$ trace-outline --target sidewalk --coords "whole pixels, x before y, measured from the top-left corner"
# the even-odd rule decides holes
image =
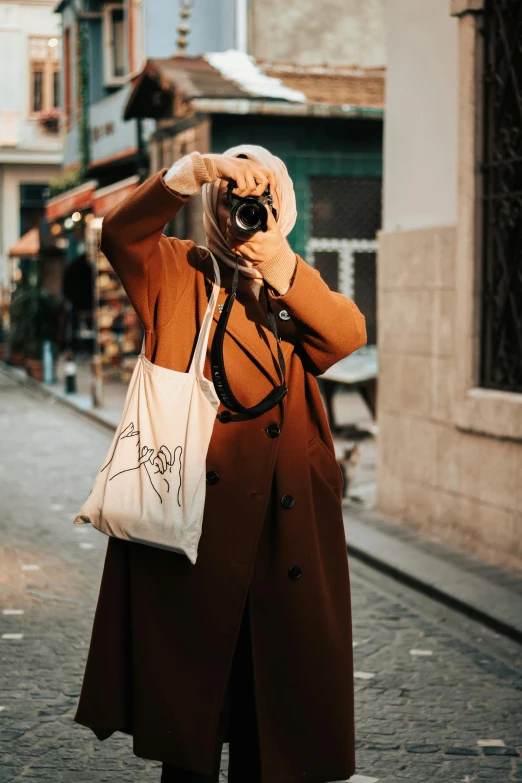
[[[59,359],[57,363],[57,381],[53,384],[46,384],[35,381],[28,376],[25,369],[10,366],[0,360],[0,369],[9,374],[13,379],[56,399],[110,428],[114,429],[119,422],[128,385],[127,383],[112,381],[103,382],[103,407],[94,409],[91,392],[91,374],[90,357],[76,357],[77,369],[77,393],[69,393],[65,392],[65,382],[63,372],[63,358]]]
[[[454,549],[447,543],[420,533],[394,519],[374,510],[376,483],[376,464],[378,429],[357,393],[338,393],[334,400],[336,420],[340,425],[350,423],[370,429],[375,435],[356,442],[333,438],[337,456],[342,457],[345,450],[356,446],[348,471],[350,478],[348,495],[343,502],[346,537],[349,555],[363,561],[447,605],[458,610],[522,644],[522,574],[489,564],[465,552]],[[60,363],[57,372],[57,384],[41,384],[27,377],[25,370],[8,366],[0,361],[0,369],[19,382],[61,402],[113,431],[119,422],[128,383],[106,381],[103,388],[104,404],[102,408],[93,408],[90,390],[90,362],[86,359],[78,361],[77,394],[66,394]]]
[[[454,549],[446,542],[419,533],[408,526],[401,525],[399,520],[386,516],[369,508],[350,503],[345,505],[344,521],[349,556],[354,557],[406,584],[480,622],[496,631],[522,644],[522,574],[483,561],[468,553]]]

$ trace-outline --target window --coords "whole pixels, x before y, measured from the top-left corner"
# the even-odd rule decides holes
[[[312,177],[310,181],[310,221],[311,233],[307,247],[308,260],[319,272],[329,287],[353,299],[365,315],[368,341],[369,346],[377,343],[376,270],[377,232],[381,225],[381,197],[382,183],[380,178],[342,177]]]
[[[70,125],[71,119],[72,94],[71,92],[71,69],[72,65],[71,54],[71,28],[67,27],[65,31],[64,46],[64,75],[65,79],[64,90],[64,112],[66,125]]]
[[[60,103],[60,80],[59,82],[60,73],[57,69],[53,74],[52,93],[53,107],[58,107]]]
[[[39,226],[44,215],[46,199],[48,196],[48,185],[43,183],[20,183],[20,234],[21,236],[34,227]]]
[[[42,36],[33,36],[29,38],[30,80],[30,86],[29,93],[30,97],[29,114],[34,116],[45,110],[59,106],[59,42],[56,37]]]
[[[522,37],[522,17],[518,3],[506,3],[499,0],[486,0],[484,24],[485,62],[484,95],[483,199],[483,266],[480,386],[491,389],[522,393],[522,282],[521,267],[522,239],[520,218],[522,177],[522,56],[520,44]]]
[[[124,83],[126,74],[125,51],[125,30],[123,6],[118,4],[107,4],[104,8],[104,69],[105,83],[108,85],[118,85]]]

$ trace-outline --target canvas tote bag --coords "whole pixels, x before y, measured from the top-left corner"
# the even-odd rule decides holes
[[[203,370],[211,323],[220,289],[220,271],[214,255],[210,253],[214,266],[215,280],[189,371],[185,373],[155,365],[145,357],[145,339],[128,387],[122,416],[103,464],[95,479],[89,495],[74,520],[74,524],[89,523],[103,534],[185,554],[193,565],[196,561],[198,544],[201,535],[206,491],[206,458],[219,404],[214,384],[204,377]]]

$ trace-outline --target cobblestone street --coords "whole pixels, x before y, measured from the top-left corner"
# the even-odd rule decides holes
[[[111,432],[58,404],[16,384],[0,372],[0,424],[3,433],[0,475],[0,783],[13,783],[24,780],[132,783],[159,782],[161,763],[134,757],[131,738],[117,733],[103,742],[72,720],[80,690],[108,538],[88,526],[73,526],[72,521],[87,493],[109,445]],[[354,783],[439,780],[448,783],[522,781],[522,649],[515,644],[350,558],[353,610],[356,702],[357,770]],[[226,751],[223,757],[223,781],[226,777]]]

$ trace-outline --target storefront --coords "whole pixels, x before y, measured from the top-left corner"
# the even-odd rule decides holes
[[[83,185],[49,200],[46,207],[48,229],[56,244],[65,253],[66,261],[63,271],[63,290],[68,303],[70,316],[69,339],[72,347],[78,350],[90,350],[95,356],[103,378],[129,379],[141,346],[142,327],[111,265],[100,250],[100,243],[103,218],[109,209],[121,201],[138,186],[139,176],[133,176],[97,190],[97,180],[91,180]]]
[[[109,262],[100,249],[100,243],[103,218],[106,213],[138,187],[139,177],[135,175],[119,182],[93,192],[92,205],[93,218],[88,224],[86,234],[87,254],[93,265],[94,273],[94,321],[97,334],[97,347],[100,358],[103,377],[119,378],[129,380],[141,347],[143,332],[141,324],[117,276]]]

